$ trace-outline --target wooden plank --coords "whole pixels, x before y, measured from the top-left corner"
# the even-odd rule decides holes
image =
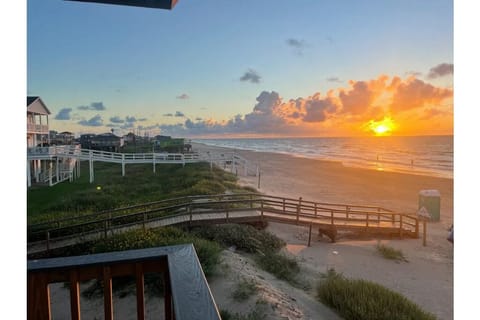
[[[104,319],[107,320],[113,320],[113,307],[112,286],[112,279],[110,271],[110,267],[106,266],[103,269],[103,274],[104,296]]]
[[[80,285],[78,277],[78,270],[74,269],[70,271],[70,300],[71,314],[72,320],[79,320],[81,319],[80,308]]]
[[[51,318],[50,295],[48,274],[44,273],[30,273],[28,276],[28,286],[29,290],[28,297],[29,297],[27,313],[28,313],[27,318],[30,320],[50,320]]]

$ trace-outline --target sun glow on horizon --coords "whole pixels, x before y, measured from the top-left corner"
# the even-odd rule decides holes
[[[368,124],[368,129],[373,132],[376,136],[382,136],[391,135],[391,133],[395,130],[396,126],[393,120],[389,117],[384,117],[384,119],[380,121],[378,121],[370,120]]]

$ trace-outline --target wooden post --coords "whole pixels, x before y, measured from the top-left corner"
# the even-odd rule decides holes
[[[112,280],[110,267],[107,266],[103,268],[104,293],[104,319],[107,320],[113,320],[113,311],[112,290]]]
[[[52,166],[52,162],[50,159],[49,164],[49,186],[52,186],[53,185],[52,180],[52,170],[53,172]]]
[[[50,232],[48,231],[46,231],[46,247],[48,253],[50,250]]]
[[[104,223],[104,238],[107,239],[107,238],[108,234],[107,236],[108,224],[108,220],[105,220]]]
[[[30,162],[31,161],[27,160],[27,187],[31,187],[31,175]]]
[[[348,206],[346,206],[346,215],[347,221],[349,219],[349,215],[350,207]]]
[[[423,246],[426,246],[427,229],[427,225],[426,220],[425,218],[422,218],[423,222]]]
[[[283,200],[283,213],[285,213],[285,209],[286,209],[285,205],[285,201],[286,201],[284,197]]]
[[[75,268],[74,270],[70,271],[70,300],[71,312],[72,320],[79,320],[81,319],[80,312],[80,284],[78,278],[78,272]]]
[[[144,291],[144,278],[143,267],[141,263],[136,263],[135,265],[136,281],[137,313],[137,319],[144,319],[145,315]]]
[[[334,223],[334,213],[332,209],[331,211],[331,224],[333,227]]]
[[[258,173],[258,189],[260,189],[261,174],[259,170]]]
[[[250,195],[250,207],[252,210],[253,206],[253,195]]]
[[[28,320],[51,320],[50,295],[49,285],[48,283],[47,274],[28,274],[28,286],[30,290],[28,290]]]
[[[122,154],[122,176],[125,176],[125,154]]]
[[[56,181],[58,184],[59,180],[59,159],[60,158],[56,157],[56,172],[55,170],[56,177]]]
[[[400,229],[399,231],[400,239],[403,239],[403,215],[400,214]]]
[[[306,246],[310,247],[311,245],[311,234],[312,230],[312,226],[311,222],[309,226],[309,230],[308,245]]]
[[[366,217],[366,226],[368,229],[369,225],[369,215],[367,212]]]
[[[314,206],[314,212],[315,210],[314,214],[315,212],[315,217],[317,217],[317,203],[315,203]]]
[[[419,238],[419,219],[417,216],[416,221],[415,228],[415,232],[416,238]]]
[[[261,201],[261,216],[263,221],[264,210],[263,207],[264,207],[263,202],[263,198]]]
[[[299,197],[299,203],[297,207],[297,214],[296,219],[298,225],[299,220],[299,216],[301,209],[301,207],[302,197]]]

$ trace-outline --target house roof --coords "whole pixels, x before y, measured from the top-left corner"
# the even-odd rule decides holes
[[[27,112],[28,112],[45,115],[50,115],[51,113],[39,96],[27,96]]]

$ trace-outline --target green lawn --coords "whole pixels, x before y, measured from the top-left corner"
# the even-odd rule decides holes
[[[237,178],[231,174],[215,167],[211,171],[209,163],[196,163],[183,166],[178,164],[156,164],[156,173],[153,173],[153,166],[140,164],[126,166],[126,176],[122,177],[121,164],[94,162],[95,183],[89,183],[88,162],[83,162],[81,168],[81,177],[73,182],[66,181],[51,187],[45,186],[28,188],[27,193],[27,218],[28,224],[36,223],[62,217],[83,214],[176,197],[192,195],[213,194],[223,193],[227,190],[234,192],[250,192],[254,190],[239,187],[236,183]]]

